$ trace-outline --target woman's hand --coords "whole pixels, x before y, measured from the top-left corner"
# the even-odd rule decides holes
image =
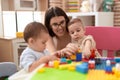
[[[69,43],[66,47],[61,50],[55,52],[54,54],[58,57],[68,57],[75,53],[79,50],[79,47],[76,45],[72,43]]]
[[[73,43],[69,43],[66,47],[65,52],[68,54],[74,53],[72,54],[76,53],[79,49],[78,45]]]

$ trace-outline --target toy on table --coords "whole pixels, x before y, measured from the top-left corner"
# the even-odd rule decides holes
[[[78,55],[76,54],[80,54],[82,55],[82,52],[80,51],[74,55],[76,57],[69,59],[65,58],[66,57],[61,57],[60,60],[56,61],[53,61],[48,64],[51,64],[49,68],[49,66],[44,68],[42,69],[44,70],[39,70],[31,80],[39,80],[40,77],[41,79],[42,80],[67,80],[65,79],[74,80],[76,77],[77,79],[78,80],[119,80],[120,78],[120,63],[115,60],[117,58],[108,59],[110,58],[96,58],[95,55],[95,51],[93,50],[91,50],[91,57],[87,60],[89,61],[84,62],[82,58],[82,56]],[[80,59],[77,59],[77,56],[80,56]],[[46,75],[51,75],[46,77],[45,77]],[[120,61],[120,57],[118,60]],[[114,67],[115,65],[116,63],[116,67]],[[70,59],[74,59],[75,60],[72,60]],[[96,75],[96,77],[93,76]],[[59,78],[63,77],[62,78],[62,79]],[[112,79],[109,78],[114,78]],[[114,65],[113,63],[114,61]],[[99,75],[100,74],[102,75]],[[109,76],[110,75],[112,76]]]
[[[95,50],[93,50],[95,49],[91,50],[91,54],[89,58],[84,57],[82,60],[82,61],[87,62],[90,60],[94,60],[95,58]]]
[[[110,60],[106,60],[106,64],[105,71],[107,73],[112,73],[112,69],[111,62]]]
[[[81,61],[82,59],[82,54],[81,50],[78,50],[78,52],[74,54],[73,53],[70,57],[71,60],[76,61]]]
[[[117,63],[116,66],[113,66],[116,64],[112,64],[112,63],[114,60],[115,59],[110,59],[104,58],[106,59],[102,58],[104,59],[100,58],[95,58],[95,60],[89,60],[91,61],[86,62],[80,61],[75,62],[77,61],[71,61],[73,62],[69,61],[72,63],[67,63],[67,62],[69,59],[62,58],[64,63],[66,60],[66,64],[61,64],[61,62],[58,64],[57,62],[57,67],[54,67],[54,66],[57,61],[53,61],[53,67],[49,67],[51,68],[47,67],[43,68],[43,70],[39,70],[36,74],[35,73],[31,80],[40,80],[38,79],[45,80],[67,80],[65,79],[74,80],[74,79],[81,80],[119,80],[120,78],[120,63]],[[111,66],[112,70],[112,74],[105,73],[107,72],[105,70],[106,66],[107,66]],[[97,60],[99,62],[96,64],[95,65],[95,67],[93,68],[89,68],[89,62],[90,62],[94,63],[94,62],[95,61],[95,62],[96,63]],[[62,61],[61,59],[60,61]],[[47,74],[47,78],[46,76]]]

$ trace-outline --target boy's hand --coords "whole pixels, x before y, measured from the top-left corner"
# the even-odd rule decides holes
[[[44,63],[46,63],[50,61],[57,60],[59,59],[55,56],[53,55],[47,55],[49,56],[45,56],[39,59]]]
[[[84,57],[88,59],[90,57],[91,53],[90,49],[86,48],[84,48],[84,50],[82,52]]]

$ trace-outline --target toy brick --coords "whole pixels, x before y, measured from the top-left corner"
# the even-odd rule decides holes
[[[60,63],[59,61],[55,60],[54,63],[54,68],[58,68]]]
[[[81,61],[82,59],[82,53],[77,53],[76,56],[76,61]]]
[[[66,63],[67,61],[65,57],[63,57],[60,59],[60,63]]]
[[[76,71],[82,73],[87,73],[88,71],[88,63],[83,63],[81,64],[76,66]]]

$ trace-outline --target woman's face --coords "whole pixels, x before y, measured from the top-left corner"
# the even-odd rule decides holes
[[[52,29],[54,33],[57,37],[63,36],[66,32],[66,22],[64,16],[58,16],[51,18],[50,23]]]

